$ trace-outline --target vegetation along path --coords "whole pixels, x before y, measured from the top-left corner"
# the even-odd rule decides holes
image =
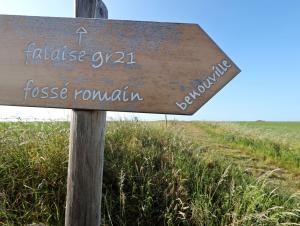
[[[300,193],[300,169],[298,161],[299,153],[299,146],[296,142],[294,135],[296,131],[287,131],[294,127],[300,131],[300,123],[293,123],[283,126],[283,123],[275,125],[280,128],[281,133],[276,136],[276,129],[273,129],[271,123],[259,122],[248,123],[247,127],[238,123],[222,123],[200,122],[176,122],[171,124],[177,126],[182,131],[190,137],[207,153],[207,157],[211,158],[223,156],[227,160],[232,161],[233,164],[243,168],[247,173],[256,177],[266,176],[269,183],[284,192],[295,193]],[[290,160],[285,156],[278,152],[286,152],[292,155]],[[261,131],[262,125],[269,127],[269,130]],[[243,129],[252,135],[249,135],[242,131]],[[281,137],[282,141],[277,137]]]
[[[157,122],[141,122],[131,121],[109,122],[107,126],[105,152],[104,180],[102,206],[102,225],[115,226],[153,225],[178,226],[245,226],[260,225],[264,226],[283,225],[300,225],[300,202],[296,193],[299,189],[299,153],[300,141],[299,124],[261,124],[189,122],[169,122],[166,129],[165,123]],[[0,225],[30,225],[35,222],[47,225],[64,226],[64,222],[67,170],[68,166],[69,122],[21,122],[0,122]],[[277,190],[268,186],[268,180],[279,187]]]

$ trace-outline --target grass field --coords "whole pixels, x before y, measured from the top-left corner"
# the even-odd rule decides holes
[[[258,121],[256,122],[245,122],[225,123],[221,123],[224,127],[244,135],[251,136],[262,139],[268,139],[274,142],[285,144],[295,148],[300,148],[300,122],[268,122]]]
[[[258,155],[259,150],[251,151],[252,146],[242,142],[243,137],[250,138],[246,130],[258,131],[262,134],[269,130],[266,126],[256,126],[245,123],[212,123],[196,122],[190,123],[170,122],[167,128],[161,123],[125,122],[110,122],[108,126],[106,136],[104,182],[102,206],[103,225],[259,225],[300,225],[300,208],[299,195],[283,190],[279,191],[268,183],[273,170],[258,175],[249,173],[244,167],[244,161],[233,158],[253,154]],[[0,225],[23,225],[40,222],[49,225],[63,225],[66,190],[69,127],[68,123],[31,123],[17,122],[15,123],[0,123]],[[279,145],[289,146],[293,152],[297,152],[297,141],[293,140],[297,133],[297,126],[295,126],[295,132],[291,137],[292,143],[283,141]],[[270,135],[258,136],[251,132],[251,137],[259,143],[265,140],[275,142]],[[287,163],[266,152],[266,156],[281,164]],[[297,163],[292,168],[297,172]],[[267,164],[263,158],[260,164]],[[281,138],[278,126],[278,139]]]
[[[266,159],[272,160],[289,169],[300,169],[300,122],[237,122],[235,123],[213,123],[203,124],[199,125],[208,129],[207,131],[217,136],[222,137],[224,142],[238,144],[243,147],[245,147],[253,153]]]

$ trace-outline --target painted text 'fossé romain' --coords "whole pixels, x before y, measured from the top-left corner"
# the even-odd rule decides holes
[[[228,69],[232,67],[232,64],[230,63],[225,59],[222,62],[212,67],[212,74],[210,75],[205,79],[201,81],[196,80],[194,85],[193,83],[194,89],[184,97],[183,101],[180,101],[176,102],[177,107],[181,109],[182,111],[186,111],[190,105],[191,106],[193,102],[203,95],[212,88],[217,81],[223,76],[225,75],[228,70]]]
[[[65,100],[70,98],[74,101],[83,101],[106,102],[134,102],[143,101],[143,98],[140,93],[128,90],[131,89],[127,86],[119,89],[115,89],[110,92],[99,90],[94,89],[90,89],[76,88],[72,90],[68,88],[70,86],[70,82],[66,82],[61,86],[38,86],[34,84],[34,80],[28,80],[24,88],[24,100],[33,99],[48,99]]]

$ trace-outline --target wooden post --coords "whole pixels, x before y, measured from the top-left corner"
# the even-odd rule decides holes
[[[168,123],[167,114],[165,114],[165,123],[166,129],[168,127]]]
[[[73,110],[71,123],[70,134],[69,162],[68,171],[67,194],[65,221],[65,226],[99,226],[101,223],[101,209],[102,187],[103,173],[104,151],[104,142],[106,119],[106,111],[95,111]],[[107,10],[104,4],[101,0],[76,0],[76,17],[104,18],[107,19],[108,15]]]

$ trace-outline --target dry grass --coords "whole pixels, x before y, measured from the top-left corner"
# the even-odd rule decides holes
[[[139,122],[116,122],[109,123],[106,137],[105,162],[102,213],[103,225],[243,225],[277,225],[282,224],[291,225],[300,223],[300,205],[297,198],[281,195],[269,189],[264,178],[256,179],[247,175],[236,166],[230,164],[221,156],[210,156],[204,155],[205,150],[181,136],[181,130],[166,131],[164,128]],[[22,225],[41,222],[47,225],[63,225],[66,186],[68,146],[68,123],[0,123],[0,225]]]

